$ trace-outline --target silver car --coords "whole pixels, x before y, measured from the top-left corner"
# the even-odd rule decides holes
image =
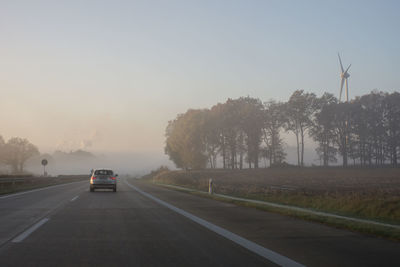
[[[117,189],[117,180],[118,174],[114,174],[113,170],[107,169],[97,169],[92,172],[92,175],[90,179],[90,192],[94,192],[96,188],[97,189],[112,189],[115,193]]]

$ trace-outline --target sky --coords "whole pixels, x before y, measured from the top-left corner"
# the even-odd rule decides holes
[[[27,138],[43,152],[51,153],[57,149],[68,151],[81,148],[96,153],[128,153],[163,154],[165,128],[169,120],[191,108],[208,108],[227,99],[248,95],[266,101],[270,99],[286,101],[295,90],[301,89],[321,95],[324,91],[339,95],[340,71],[337,55],[339,51],[345,67],[351,63],[349,83],[350,98],[367,93],[375,89],[391,92],[400,90],[400,33],[400,1],[204,1],[148,1],[36,1],[0,0],[0,134],[6,139],[15,136]]]

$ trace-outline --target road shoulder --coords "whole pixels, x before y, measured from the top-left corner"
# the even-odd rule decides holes
[[[395,264],[400,247],[399,243],[359,234],[344,230],[337,229],[323,225],[277,214],[239,206],[229,203],[221,202],[164,188],[138,180],[131,179],[129,182],[146,192],[177,207],[252,241],[260,245],[308,265],[316,265],[331,266],[336,265],[347,266],[362,265],[366,266],[383,264],[389,266]]]

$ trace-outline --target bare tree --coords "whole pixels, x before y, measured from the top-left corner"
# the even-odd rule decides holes
[[[29,158],[34,156],[39,155],[39,151],[37,147],[32,144],[26,139],[17,137],[12,137],[14,138],[9,139],[7,143],[5,144],[4,149],[3,160],[6,164],[11,166],[14,173],[20,172],[21,173],[23,172],[24,164]]]
[[[315,94],[311,93],[306,93],[302,90],[296,90],[292,95],[289,100],[285,105],[285,127],[286,131],[292,131],[296,137],[297,150],[298,166],[304,166],[304,138],[308,130],[312,127],[313,123],[313,115],[315,110],[316,104],[316,98]]]
[[[335,105],[332,111],[335,136],[335,141],[337,145],[342,158],[343,167],[347,167],[348,163],[349,139],[350,136],[349,129],[351,129],[351,122],[349,126],[349,120],[351,109],[351,103],[347,102],[339,103]]]
[[[390,161],[393,166],[397,166],[398,162],[398,152],[400,144],[400,93],[394,91],[394,93],[386,95],[383,103],[385,112],[384,116],[385,122],[385,127],[387,130],[387,144],[389,149],[389,153]]]
[[[208,160],[210,168],[216,168],[217,166],[217,157],[218,151],[220,144],[220,139],[218,127],[218,118],[215,113],[214,113],[210,110],[205,110],[204,135],[204,141],[206,149],[206,153],[208,157]]]
[[[264,124],[263,133],[264,141],[267,147],[263,151],[263,156],[270,159],[270,166],[281,163],[285,158],[285,153],[283,147],[283,141],[280,136],[280,131],[284,124],[284,119],[283,104],[275,102],[274,99],[264,103]]]
[[[375,165],[379,165],[383,164],[385,160],[385,156],[383,147],[385,142],[387,133],[385,128],[384,107],[384,101],[385,97],[383,92],[374,91],[369,94],[361,96],[359,99],[366,121],[367,141],[369,146],[368,148],[369,164],[372,165],[373,164],[372,160],[375,159]]]
[[[260,154],[266,165],[269,158],[270,166],[281,163],[286,155],[283,147],[284,143],[280,136],[281,128],[294,133],[296,137],[298,166],[304,166],[305,137],[308,133],[318,144],[317,152],[324,166],[328,166],[330,162],[336,162],[337,151],[343,157],[343,167],[348,166],[348,160],[352,159],[353,164],[370,165],[383,165],[389,163],[396,166],[400,152],[400,94],[396,92],[391,94],[375,91],[345,103],[340,103],[332,94],[326,93],[320,98],[311,93],[306,93],[302,90],[297,90],[291,96],[287,103],[278,103],[272,100],[263,105],[259,98],[243,97],[236,99],[229,99],[224,103],[219,103],[208,110],[189,110],[184,114],[178,115],[174,121],[170,121],[166,130],[167,141],[165,151],[179,168],[203,168],[208,166],[215,169],[218,155],[222,156],[223,168],[238,168],[242,169],[244,160],[248,162],[248,168],[258,168]]]
[[[330,162],[336,162],[336,154],[335,141],[334,122],[333,124],[334,115],[333,111],[338,101],[332,94],[326,93],[321,97],[317,99],[316,104],[317,110],[314,118],[314,122],[310,130],[310,134],[314,140],[318,143],[318,147],[316,149],[317,153],[322,160],[324,166],[328,166]]]
[[[251,164],[254,163],[254,168],[258,168],[259,163],[260,145],[262,141],[262,132],[264,121],[264,108],[262,103],[259,99],[255,98],[247,97],[242,97],[236,100],[237,104],[240,111],[238,121],[242,132],[245,133],[245,139],[247,147],[247,154],[249,166],[251,169]]]
[[[4,161],[5,151],[4,152],[5,146],[5,142],[2,136],[0,134],[0,163]]]

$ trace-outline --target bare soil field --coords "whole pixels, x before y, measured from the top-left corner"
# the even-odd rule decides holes
[[[303,168],[267,169],[230,170],[172,171],[164,171],[152,177],[154,182],[177,185],[205,191],[208,190],[208,180],[212,177],[214,185],[214,192],[224,194],[268,201],[298,206],[350,216],[400,224],[400,168],[380,168],[372,169],[350,168],[346,169],[336,168]]]

